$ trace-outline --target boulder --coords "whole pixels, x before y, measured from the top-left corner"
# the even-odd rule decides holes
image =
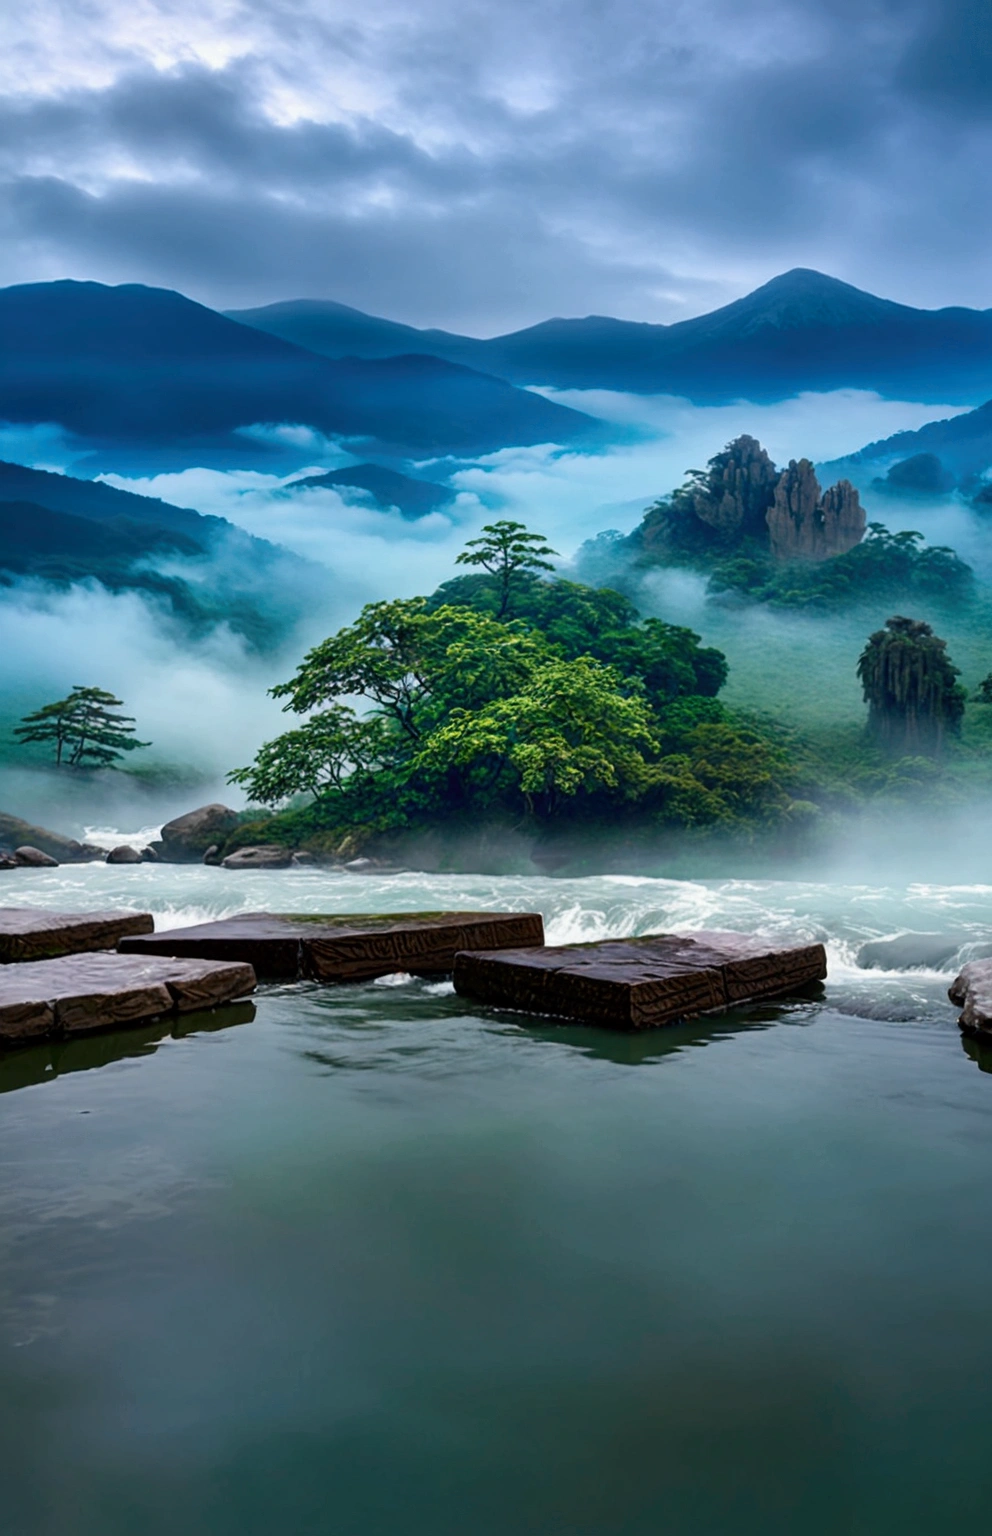
[[[62,863],[80,862],[103,859],[103,850],[50,831],[13,816],[0,813],[0,846],[11,849],[23,846],[37,849]]]
[[[110,850],[107,854],[106,863],[115,865],[132,864],[141,864],[142,856],[140,851],[128,845],[120,845]]]
[[[159,845],[155,850],[163,860],[174,863],[201,862],[208,848],[223,841],[238,824],[238,813],[220,803],[213,803],[198,808],[167,823],[162,828]]]
[[[313,866],[316,862],[313,854],[305,850],[300,850],[293,853],[291,857],[291,865],[295,867],[304,867]]]
[[[962,1008],[959,1023],[963,1031],[992,1038],[992,960],[976,960],[965,965],[948,990],[948,995],[951,1001]]]
[[[292,857],[289,849],[275,845],[259,845],[241,848],[223,859],[222,867],[228,869],[282,869],[290,866]]]
[[[20,867],[59,867],[59,861],[50,855],[36,847],[29,845],[24,845],[15,849],[14,858],[16,865]]]
[[[159,856],[152,847],[146,847],[140,850],[140,857],[142,862],[160,862]]]
[[[206,850],[203,856],[202,864],[215,866],[220,864],[220,849],[218,844],[211,844]]]
[[[955,956],[966,941],[961,937],[930,932],[908,932],[889,938],[870,941],[861,946],[857,956],[857,966],[868,969],[901,970],[916,968],[939,968]]]

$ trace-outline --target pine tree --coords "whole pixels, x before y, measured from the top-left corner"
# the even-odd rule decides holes
[[[105,689],[76,686],[66,698],[46,705],[25,717],[13,732],[21,744],[40,743],[53,746],[57,765],[75,768],[114,766],[124,753],[150,745],[135,738],[134,718],[115,713],[123,702]]]
[[[551,571],[555,568],[547,557],[555,555],[542,536],[529,532],[524,524],[509,520],[502,520],[494,524],[483,526],[481,537],[468,541],[466,548],[457,558],[456,564],[480,566],[497,579],[500,601],[495,617],[500,621],[508,610],[515,581],[521,576],[534,576],[540,571]]]
[[[857,671],[869,709],[869,730],[885,748],[901,754],[937,754],[947,732],[958,734],[964,710],[966,692],[956,681],[960,673],[946,654],[946,642],[934,634],[930,624],[896,615],[887,621],[885,628],[871,635],[859,660]]]

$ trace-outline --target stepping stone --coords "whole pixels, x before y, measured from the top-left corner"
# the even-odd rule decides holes
[[[543,922],[539,913],[456,912],[395,914],[290,916],[267,913],[248,913],[202,925],[125,938],[119,947],[123,953],[166,955],[244,961],[252,965],[258,976],[270,979],[309,979],[325,982],[361,981],[396,972],[431,975],[451,973],[458,950],[481,950],[544,944]]]
[[[0,907],[0,963],[34,961],[96,950],[113,950],[124,936],[151,933],[155,927],[151,914],[124,910],[62,913],[33,908]]]
[[[244,997],[255,989],[255,975],[249,965],[92,953],[21,964],[0,969],[0,1045],[18,1044],[48,1036],[63,1037],[97,1029],[140,1025],[165,1015],[206,1009]]]
[[[540,1014],[550,1014],[608,1028],[628,1030],[654,1027],[749,1000],[791,992],[826,977],[826,954],[821,944],[778,946],[737,933],[701,932],[690,935],[663,935],[570,946],[458,953],[453,970],[456,991],[484,1002]]]

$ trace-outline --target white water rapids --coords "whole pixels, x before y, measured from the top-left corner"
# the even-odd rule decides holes
[[[480,909],[541,911],[549,943],[557,944],[676,931],[726,928],[786,942],[791,938],[823,941],[829,956],[828,1001],[843,1011],[911,1018],[953,1013],[945,995],[948,982],[963,962],[992,948],[992,886],[917,884],[903,886],[755,880],[678,880],[621,875],[565,879],[545,877],[430,874],[416,872],[356,874],[320,869],[245,872],[198,866],[153,865],[113,866],[97,863],[46,870],[15,870],[2,874],[2,903],[68,910],[127,907],[151,911],[160,930],[255,910],[291,913],[359,913]],[[865,969],[857,961],[864,942],[909,933],[946,936],[948,953],[938,969],[918,964],[902,970]]]

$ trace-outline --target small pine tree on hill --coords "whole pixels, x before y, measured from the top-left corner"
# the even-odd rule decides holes
[[[74,768],[115,766],[125,753],[151,745],[135,738],[134,718],[116,713],[123,703],[113,694],[100,688],[76,686],[66,698],[48,704],[26,716],[13,732],[20,744],[44,744],[53,747],[56,765]]]
[[[483,527],[481,536],[468,542],[466,548],[457,558],[456,563],[481,567],[497,580],[500,600],[495,617],[500,621],[506,615],[515,586],[521,577],[533,576],[542,571],[551,571],[555,568],[547,557],[555,555],[542,536],[528,531],[524,524],[510,520],[503,520]]]

